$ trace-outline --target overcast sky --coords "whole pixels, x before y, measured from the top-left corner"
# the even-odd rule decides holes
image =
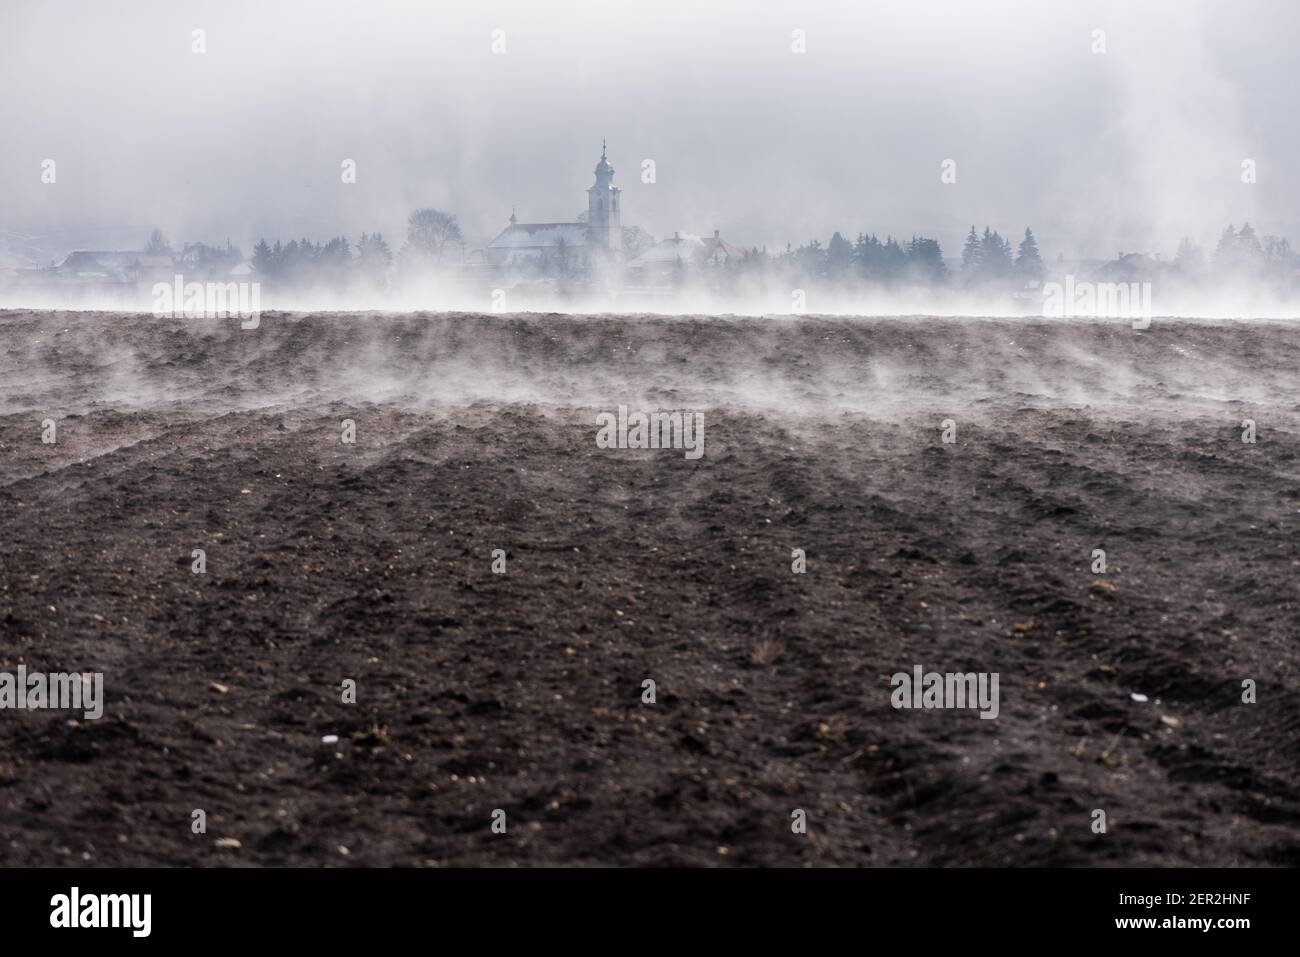
[[[53,247],[139,245],[154,224],[176,241],[346,235],[379,229],[396,242],[410,208],[432,205],[458,213],[471,239],[481,243],[503,227],[514,203],[522,221],[570,221],[583,209],[603,136],[623,192],[624,224],[640,224],[657,236],[718,229],[736,244],[772,246],[861,232],[935,235],[953,257],[969,224],[988,224],[1017,239],[1032,224],[1046,255],[1110,257],[1120,250],[1171,251],[1184,232],[1211,246],[1223,224],[1247,219],[1300,245],[1299,135],[1294,98],[1300,74],[1300,4],[1286,0],[935,0],[487,2],[297,0],[0,0],[0,232],[32,236]],[[1242,160],[1255,160],[1258,183],[1242,184]],[[40,182],[44,159],[56,160],[57,183]],[[356,160],[357,183],[341,182],[343,160]],[[956,184],[940,182],[945,159],[956,160]],[[195,29],[206,31],[206,54],[191,52]],[[791,52],[795,29],[806,31],[806,54]],[[644,159],[655,160],[657,182],[640,180]],[[504,30],[506,53],[491,50],[495,29]],[[1104,30],[1106,53],[1094,53],[1094,30]]]

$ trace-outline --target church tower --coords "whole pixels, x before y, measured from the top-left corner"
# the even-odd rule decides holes
[[[590,247],[620,252],[622,248],[622,235],[620,201],[621,189],[612,185],[615,170],[608,161],[604,141],[602,141],[602,155],[595,169],[595,184],[588,189],[589,199],[587,222]]]

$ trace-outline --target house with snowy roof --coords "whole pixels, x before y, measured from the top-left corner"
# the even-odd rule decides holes
[[[721,238],[719,230],[714,230],[713,237],[707,238],[676,232],[672,238],[661,241],[634,258],[628,264],[628,269],[647,277],[667,274],[680,267],[696,268],[722,267],[745,258],[745,251]]]
[[[173,261],[170,256],[158,256],[136,251],[92,250],[77,250],[67,255],[51,272],[56,280],[66,282],[119,283],[151,282],[158,279],[170,280],[174,272]]]

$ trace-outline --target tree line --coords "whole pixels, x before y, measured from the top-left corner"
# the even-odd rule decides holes
[[[729,260],[725,268],[736,277],[772,274],[799,280],[937,285],[1030,287],[1048,273],[1031,227],[1016,245],[986,224],[981,234],[973,224],[966,235],[958,267],[953,274],[937,239],[914,235],[907,241],[860,231],[852,242],[836,231],[825,246],[817,239],[774,254],[755,246],[739,261]],[[443,267],[455,267],[464,261],[464,237],[456,215],[436,208],[421,208],[409,214],[405,241],[396,255],[381,232],[363,233],[354,244],[342,235],[320,243],[305,238],[286,242],[258,240],[251,262],[257,277],[287,284],[314,284],[343,287],[357,282],[382,287],[395,264],[398,272],[416,274]],[[1239,227],[1227,225],[1211,256],[1185,236],[1172,263],[1148,255],[1120,253],[1114,260],[1101,265],[1102,273],[1113,278],[1143,278],[1174,273],[1188,279],[1219,277],[1252,277],[1294,284],[1298,260],[1286,237],[1259,236],[1248,222]],[[193,245],[204,259],[216,264],[239,257],[238,249]],[[170,253],[170,245],[157,229],[148,241],[147,252]],[[566,276],[578,267],[567,248],[560,250],[558,270]],[[680,263],[674,278],[689,282],[687,263]]]
[[[413,210],[408,218],[406,241],[396,255],[381,232],[363,233],[354,245],[346,236],[334,237],[322,243],[305,238],[285,242],[260,239],[254,248],[252,266],[256,276],[285,285],[344,287],[355,285],[384,286],[393,264],[416,271],[463,260],[462,254],[452,255],[453,248],[463,253],[463,235],[456,215],[432,208]]]
[[[355,246],[344,236],[336,237],[322,243],[305,238],[284,243],[277,239],[272,245],[262,238],[254,247],[252,265],[256,277],[287,284],[345,286],[360,282],[382,286],[393,259],[391,250],[381,232],[362,233]]]
[[[1216,273],[1260,276],[1293,274],[1297,266],[1295,254],[1287,238],[1269,235],[1260,238],[1248,221],[1238,229],[1232,223],[1225,227],[1219,239],[1211,262],[1202,249],[1185,236],[1181,239],[1174,261],[1177,270],[1190,277],[1203,276],[1211,265]]]
[[[1017,251],[1013,254],[1010,242],[987,226],[981,238],[972,225],[964,248],[959,273],[953,277],[938,240],[915,235],[905,242],[888,235],[883,241],[875,234],[859,233],[855,241],[849,241],[839,232],[835,232],[826,246],[816,240],[771,256],[755,247],[736,268],[744,271],[757,272],[771,270],[784,271],[796,277],[852,282],[905,283],[940,285],[955,282],[971,284],[1005,280],[1025,281],[1041,279],[1045,270],[1032,230],[1027,228]]]

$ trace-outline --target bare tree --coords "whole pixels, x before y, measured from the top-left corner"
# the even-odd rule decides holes
[[[456,215],[432,208],[413,210],[408,219],[407,241],[412,247],[433,257],[441,264],[444,248],[449,243],[461,242],[462,234]]]
[[[172,252],[172,247],[160,229],[154,228],[151,233],[144,250],[147,255],[170,255]]]

